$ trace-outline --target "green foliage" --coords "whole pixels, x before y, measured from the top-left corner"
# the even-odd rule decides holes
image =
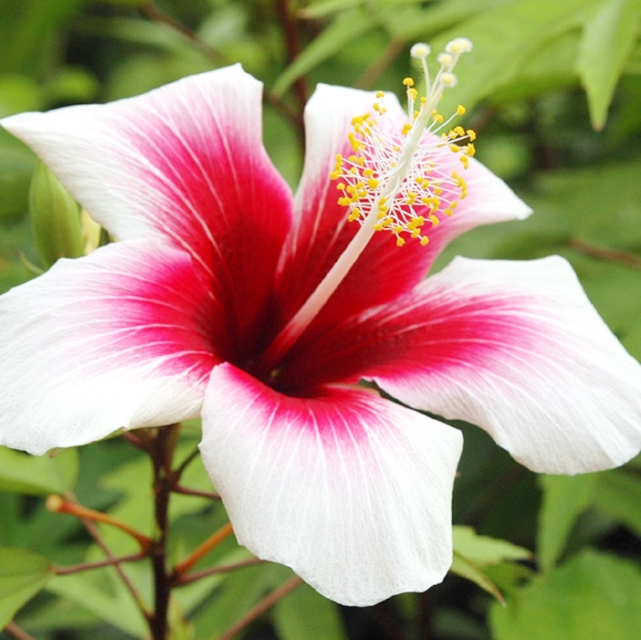
[[[636,640],[641,623],[641,609],[638,605],[641,597],[641,573],[634,563],[586,549],[563,566],[545,577],[536,580],[522,590],[514,601],[510,601],[505,608],[493,606],[491,615],[495,640],[548,640],[552,631],[556,640]]]
[[[461,102],[469,109],[465,123],[479,131],[479,158],[518,190],[536,213],[526,221],[476,229],[456,240],[438,261],[437,270],[458,253],[479,258],[532,259],[559,252],[572,262],[592,302],[634,357],[641,358],[641,50],[639,40],[640,0],[335,0],[284,2],[292,11],[286,26],[276,3],[269,0],[165,0],[154,5],[140,0],[1,0],[0,5],[0,117],[79,102],[112,100],[134,95],[186,75],[237,62],[265,82],[264,145],[293,189],[302,169],[301,92],[311,93],[316,82],[399,91],[411,68],[406,54],[413,41],[428,41],[436,53],[455,35],[473,39],[474,51],[457,67],[458,86],[447,94],[439,107],[447,115]],[[285,597],[238,636],[248,639],[272,632],[284,640],[368,638],[367,627],[389,637],[445,639],[545,640],[624,639],[638,637],[641,594],[641,464],[633,462],[618,470],[576,477],[534,476],[507,457],[481,432],[464,425],[466,447],[455,492],[454,560],[451,577],[425,595],[406,594],[371,610],[343,611],[304,584]],[[106,553],[75,517],[46,512],[42,498],[51,492],[72,497],[150,535],[156,531],[149,459],[116,439],[39,458],[0,448],[0,622],[4,625],[12,619],[38,639],[144,638],[148,630],[137,603],[112,566],[54,577],[55,567],[103,561]],[[261,562],[210,576],[175,589],[170,608],[173,640],[216,640],[293,574],[289,569]],[[36,158],[20,143],[0,129],[0,292],[25,281],[33,275],[25,265],[38,260],[28,209],[28,192]],[[168,562],[178,563],[227,521],[221,503],[202,496],[175,494],[171,498]],[[214,570],[253,559],[230,537],[199,561],[194,570]],[[123,562],[122,567],[146,607],[152,607],[153,587],[149,562]],[[137,554],[140,545],[121,531],[102,523],[96,530],[114,555]],[[187,468],[181,484],[202,493],[214,490],[198,457]],[[189,425],[177,447],[176,461],[185,460],[199,443],[198,425]],[[616,555],[621,538],[626,542],[625,559]]]
[[[20,549],[0,548],[0,629],[4,628],[12,619],[16,612],[39,591],[44,587],[52,576],[50,563],[44,558],[33,553]]]

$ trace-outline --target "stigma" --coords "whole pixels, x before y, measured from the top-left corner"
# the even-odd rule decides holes
[[[467,185],[463,176],[475,151],[475,131],[460,126],[450,127],[452,120],[466,112],[462,105],[446,120],[437,108],[444,91],[456,85],[457,79],[453,71],[461,55],[472,50],[472,43],[463,37],[450,42],[437,58],[440,67],[432,80],[427,63],[431,48],[425,43],[415,44],[409,53],[420,61],[425,81],[425,94],[420,97],[413,78],[404,79],[407,97],[407,121],[401,126],[390,119],[385,106],[385,93],[378,92],[371,112],[353,117],[348,137],[352,153],[346,156],[339,154],[330,176],[339,191],[338,203],[348,209],[348,220],[379,231],[388,231],[394,235],[399,246],[412,239],[424,246],[429,242],[429,231],[453,214],[460,201],[467,196]]]

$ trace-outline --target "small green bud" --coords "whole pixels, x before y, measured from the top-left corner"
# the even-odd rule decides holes
[[[38,251],[47,268],[62,257],[75,258],[84,255],[84,241],[82,229],[80,222],[80,210],[78,205],[67,191],[43,162],[38,161],[32,178],[29,195],[29,203],[33,230]]]

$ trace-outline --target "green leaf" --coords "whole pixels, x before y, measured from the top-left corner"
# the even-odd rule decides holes
[[[537,534],[537,557],[539,565],[544,572],[548,572],[553,569],[564,548],[572,527],[580,513],[586,509],[592,501],[598,479],[598,474],[586,474],[570,477],[566,476],[546,475],[540,476],[539,480],[543,493],[543,501],[539,519],[539,526]]]
[[[632,528],[637,534],[641,536],[641,476],[624,470],[616,470],[598,474],[598,483],[594,503],[596,507],[613,516],[623,523]]]
[[[531,559],[532,555],[530,551],[512,544],[506,541],[477,535],[471,527],[459,526],[453,526],[454,556],[451,571],[474,582],[502,602],[504,601],[501,592],[491,579],[482,569],[508,561]]]
[[[478,567],[472,562],[454,551],[453,562],[450,571],[475,583],[480,587],[495,597],[499,602],[504,603],[504,599],[502,594],[498,588],[490,578]]]
[[[518,80],[520,68],[545,46],[563,33],[575,27],[578,17],[578,10],[584,8],[586,0],[566,0],[562,2],[555,0],[519,0],[506,4],[500,4],[479,14],[432,40],[432,50],[439,54],[449,41],[456,37],[463,36],[472,40],[474,47],[472,53],[465,56],[455,70],[459,81],[455,89],[445,92],[438,110],[445,115],[453,113],[458,103],[470,108],[499,88]]]
[[[596,130],[602,129],[606,121],[608,109],[617,83],[627,60],[635,46],[641,13],[641,5],[638,0],[604,0],[598,8],[589,18],[586,25],[577,62],[577,70],[587,93],[592,124]]]
[[[307,584],[301,584],[291,593],[277,603],[274,609],[274,620],[278,635],[283,640],[346,640],[346,636],[341,620],[337,605],[323,597]]]
[[[47,559],[28,551],[20,549],[0,548],[0,629],[4,628],[13,618],[16,612],[39,591],[43,588],[52,576],[51,565]]]
[[[272,93],[278,97],[282,96],[289,87],[301,76],[305,74],[326,59],[343,48],[349,43],[373,28],[377,23],[365,12],[357,9],[343,13],[318,36],[296,59],[283,73],[277,80],[272,89]]]
[[[76,449],[68,449],[38,457],[32,456],[0,446],[0,490],[9,491],[32,495],[45,495],[53,493],[63,493],[73,488],[77,477],[78,469],[78,455]]]
[[[144,636],[147,630],[146,622],[135,601],[113,568],[95,570],[88,572],[57,576],[49,582],[47,589],[53,593],[68,599],[121,630],[138,637]]]
[[[490,622],[495,640],[609,640],[638,640],[641,627],[641,573],[634,563],[590,550],[586,550],[546,576],[535,580],[522,590],[505,608],[493,605],[491,609]]]
[[[454,551],[479,565],[488,565],[497,564],[509,560],[527,560],[532,558],[532,553],[528,550],[506,541],[484,536],[477,535],[473,528],[464,526],[453,526],[453,535]]]

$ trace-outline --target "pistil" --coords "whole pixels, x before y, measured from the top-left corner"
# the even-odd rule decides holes
[[[360,223],[360,229],[308,299],[271,344],[260,359],[261,369],[269,371],[272,379],[278,376],[277,364],[308,327],[347,275],[376,232],[389,231],[396,236],[397,246],[405,245],[405,235],[426,245],[429,240],[422,227],[429,221],[433,227],[441,222],[437,214],[452,215],[459,199],[465,198],[467,189],[464,179],[443,158],[449,152],[456,154],[465,170],[473,153],[475,132],[458,127],[439,137],[435,134],[449,124],[454,117],[466,112],[460,105],[455,114],[445,122],[436,107],[445,89],[456,84],[456,78],[452,71],[461,54],[471,50],[471,42],[461,38],[450,42],[439,57],[440,69],[431,83],[426,60],[431,50],[427,44],[415,44],[410,53],[421,62],[427,93],[420,101],[420,108],[416,110],[418,93],[411,78],[405,79],[408,101],[408,122],[399,133],[390,132],[369,113],[352,119],[353,130],[348,137],[353,153],[346,158],[338,154],[334,170],[330,174],[341,194],[338,203],[348,208],[348,221]],[[383,92],[377,92],[373,109],[379,118],[387,117]],[[459,144],[464,140],[468,142],[464,147]]]

